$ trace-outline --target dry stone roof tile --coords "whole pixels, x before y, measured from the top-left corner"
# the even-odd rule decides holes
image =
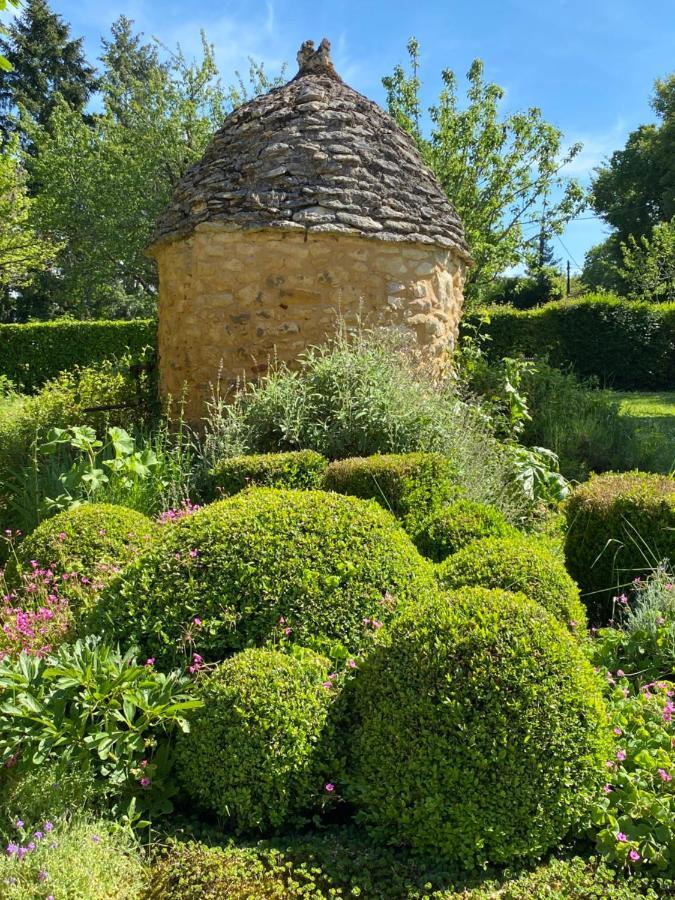
[[[159,220],[153,241],[190,234],[197,225],[209,222],[244,228],[284,228],[358,233],[379,240],[420,242],[445,246],[469,258],[462,223],[431,170],[423,162],[412,139],[379,106],[345,84],[335,72],[330,59],[328,42],[324,40],[317,50],[307,41],[298,54],[300,70],[292,81],[250,101],[229,115],[210,143],[201,161],[190,169],[179,184],[170,205]]]

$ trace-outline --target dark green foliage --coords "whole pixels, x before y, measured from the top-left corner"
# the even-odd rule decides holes
[[[562,564],[542,541],[520,536],[501,538],[497,537],[487,538],[474,542],[446,559],[438,568],[439,581],[445,588],[452,589],[467,585],[521,592],[541,605],[562,624],[581,632],[585,625],[585,610],[579,599],[579,591]]]
[[[469,868],[485,862],[504,863],[538,856],[559,842],[588,806],[602,773],[608,749],[608,729],[598,681],[577,642],[544,609],[521,595],[471,588],[427,598],[404,612],[385,632],[360,666],[348,698],[353,716],[349,744],[347,798],[359,808],[361,818],[378,838],[409,844],[421,854]]]
[[[58,94],[73,110],[82,111],[97,85],[94,68],[86,62],[83,50],[83,39],[71,39],[69,26],[50,9],[46,0],[26,0],[21,16],[8,27],[8,39],[0,40],[0,50],[11,64],[11,71],[0,71],[0,128],[6,133],[16,127],[14,117],[20,104],[38,124],[47,125]]]
[[[321,485],[321,477],[327,465],[327,460],[319,454],[310,450],[292,452],[244,455],[227,458],[216,464],[211,473],[216,493],[226,496],[231,496],[250,486],[282,487],[300,489],[318,489]]]
[[[323,735],[330,706],[337,694],[337,685],[327,680],[330,673],[330,662],[308,651],[295,657],[275,650],[251,649],[238,654],[221,664],[197,682],[197,695],[204,705],[192,718],[190,733],[179,736],[176,749],[176,771],[178,779],[192,800],[216,814],[236,833],[276,829],[318,805],[331,794],[324,788],[335,776],[331,770]]]
[[[502,278],[495,296],[495,302],[510,304],[521,310],[530,309],[545,303],[562,299],[563,295],[562,278],[561,273],[554,268],[546,265],[534,273],[523,276],[515,276]]]
[[[409,453],[357,457],[331,463],[324,474],[323,481],[324,489],[367,499],[374,499],[406,524],[408,530],[431,511],[461,493],[458,483],[459,477],[455,464],[448,458],[438,453]]]
[[[565,552],[568,569],[581,586],[582,592],[590,595],[585,599],[596,620],[606,622],[612,614],[612,597],[636,577],[644,577],[663,560],[675,561],[675,478],[639,472],[607,473],[594,478],[574,490],[566,505],[567,529]]]
[[[228,500],[218,501],[165,529],[158,543],[130,565],[104,595],[94,629],[104,629],[116,637],[141,640],[149,655],[163,661],[175,655],[184,636],[190,634],[200,655],[217,662],[239,648],[266,643],[274,638],[322,648],[337,640],[353,651],[367,644],[380,623],[392,616],[396,606],[417,598],[434,584],[430,567],[395,520],[375,504],[319,491],[302,491],[252,488]],[[190,627],[195,616],[203,622],[197,630]]]
[[[535,900],[653,900],[673,895],[672,882],[645,878],[619,871],[596,858],[552,857],[532,870],[460,877],[443,867],[425,865],[401,848],[388,848],[375,845],[355,829],[333,828],[314,835],[292,835],[288,838],[257,842],[254,846],[237,845],[213,846],[195,841],[183,843],[171,839],[152,867],[142,900],[194,900],[198,897],[207,900],[331,900],[336,897],[358,896],[366,900]]]
[[[7,574],[10,579],[18,569],[29,570],[34,559],[42,569],[52,567],[56,573],[75,572],[97,582],[108,582],[114,573],[112,569],[124,565],[154,540],[159,527],[144,515],[128,508],[106,504],[83,504],[46,520],[16,548],[16,554],[8,561]]]
[[[246,848],[209,846],[195,841],[186,842],[170,841],[152,867],[145,889],[142,894],[142,900],[197,900],[286,900],[291,897],[318,898],[322,895],[304,891],[297,893],[288,888],[284,875],[288,874],[282,858],[275,866],[275,855]],[[307,871],[308,882],[311,877]]]
[[[152,320],[114,321],[84,321],[62,320],[20,325],[0,325],[0,374],[6,376],[18,389],[28,392],[36,391],[47,381],[56,377],[63,372],[70,372],[77,367],[90,366],[108,359],[123,357],[128,353],[139,358],[145,347],[154,347],[156,340],[156,322]]]
[[[440,562],[473,542],[488,537],[518,537],[518,531],[507,522],[499,511],[493,507],[467,500],[457,500],[437,510],[424,520],[412,536],[419,551],[425,556],[436,562]]]
[[[571,367],[581,378],[595,376],[602,382],[618,388],[655,390],[672,387],[675,376],[675,304],[623,301],[600,293],[579,300],[551,303],[532,311],[521,311],[503,307],[491,307],[477,315],[479,320],[487,312],[490,323],[479,327],[492,337],[486,352],[495,360],[521,353],[526,356],[546,357],[551,365],[561,368]],[[479,324],[476,318],[469,316],[466,324]]]

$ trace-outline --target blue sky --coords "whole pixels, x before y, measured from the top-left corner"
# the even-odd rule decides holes
[[[337,70],[349,84],[382,104],[384,96],[380,78],[406,59],[406,42],[413,34],[421,44],[423,97],[430,104],[440,90],[440,70],[448,66],[462,77],[476,55],[485,61],[486,76],[506,89],[505,110],[539,106],[547,119],[562,129],[569,143],[583,141],[584,149],[573,165],[573,174],[586,182],[594,166],[623,144],[629,131],[654,117],[648,103],[654,79],[675,69],[675,0],[524,0],[476,0],[472,2],[352,0],[119,0],[113,5],[95,0],[51,0],[52,7],[71,23],[74,35],[84,35],[89,56],[98,56],[101,35],[108,32],[112,20],[123,13],[134,20],[137,28],[171,46],[179,42],[187,52],[198,52],[201,28],[214,46],[225,84],[235,69],[246,70],[248,55],[265,62],[268,72],[275,73],[283,61],[289,62],[289,78],[295,71],[295,55],[302,40],[330,38]],[[574,266],[582,263],[586,249],[603,238],[602,224],[591,218],[570,224],[562,239]],[[555,251],[565,262],[568,254],[557,242]]]

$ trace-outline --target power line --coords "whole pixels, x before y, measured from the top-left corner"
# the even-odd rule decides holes
[[[556,234],[555,236],[569,257],[575,265],[578,270],[582,268],[568,249],[562,240],[559,235]]]

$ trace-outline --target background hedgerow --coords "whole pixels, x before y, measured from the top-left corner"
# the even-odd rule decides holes
[[[188,796],[203,808],[216,813],[228,829],[238,832],[262,832],[277,828],[332,801],[338,774],[331,771],[330,754],[331,743],[324,734],[329,709],[338,693],[337,675],[331,675],[330,661],[307,651],[292,656],[275,650],[251,649],[237,654],[198,679],[195,689],[204,706],[192,718],[190,731],[179,737],[176,752],[176,775]]]
[[[415,599],[433,586],[433,573],[396,520],[375,503],[321,491],[303,491],[252,488],[229,499],[213,503],[163,530],[159,540],[129,565],[103,595],[91,627],[119,639],[139,641],[149,655],[164,663],[181,653],[181,645],[211,661],[219,661],[239,649],[276,640],[307,645],[328,652],[335,641],[354,651],[366,645],[382,623],[391,618],[397,606]]]
[[[501,513],[493,507],[467,500],[460,499],[442,506],[423,519],[420,524],[410,532],[419,551],[426,557],[436,562],[440,562],[475,541],[489,537],[517,537],[519,533],[509,524]]]
[[[663,560],[675,560],[675,478],[639,472],[602,474],[577,487],[566,503],[567,531],[565,545],[565,556],[569,571],[579,584],[594,618],[603,624],[611,617],[613,610],[613,597],[636,577],[645,577]]]
[[[63,897],[75,900],[138,900],[145,878],[142,856],[138,845],[129,832],[112,826],[109,822],[84,817],[71,820],[36,822],[32,831],[23,824],[17,828],[0,857],[0,883],[2,900],[25,900],[29,898]]]
[[[345,696],[353,717],[347,741],[348,753],[345,797],[359,809],[359,817],[381,840],[403,842],[431,859],[442,859],[468,869],[486,862],[503,863],[537,857],[558,843],[589,806],[608,753],[608,729],[598,681],[575,639],[542,608],[523,596],[472,587],[427,599],[402,613],[381,636],[358,670]]]
[[[475,541],[444,560],[437,568],[438,578],[443,587],[451,589],[467,586],[476,586],[521,592],[541,605],[560,622],[576,633],[582,634],[586,621],[586,611],[579,598],[579,592],[574,582],[567,573],[563,564],[541,540],[518,535],[503,538],[491,537]]]
[[[256,454],[244,455],[224,459],[215,465],[211,473],[216,495],[231,496],[248,487],[257,486],[303,489],[317,489],[321,487],[321,478],[328,463],[324,457],[312,450],[301,450],[282,453]]]
[[[127,508],[110,504],[86,503],[63,512],[45,521],[21,542],[14,546],[7,568],[8,581],[16,580],[19,572],[30,572],[34,560],[41,569],[52,568],[55,573],[75,573],[102,586],[114,576],[117,571],[152,542],[159,529],[155,523],[143,514]]]

